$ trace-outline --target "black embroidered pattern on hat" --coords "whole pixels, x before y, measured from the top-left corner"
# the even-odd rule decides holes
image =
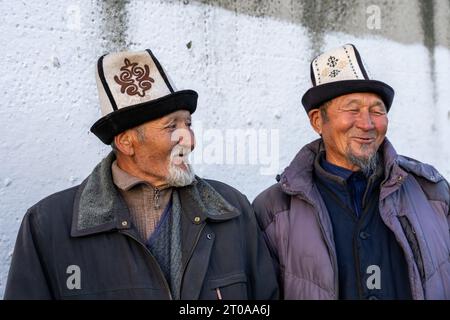
[[[336,69],[332,70],[329,75],[329,76],[334,78],[335,77],[339,75],[340,71]]]
[[[336,66],[339,60],[340,59],[335,58],[337,57],[331,56],[330,56],[328,60],[327,65],[333,68]]]

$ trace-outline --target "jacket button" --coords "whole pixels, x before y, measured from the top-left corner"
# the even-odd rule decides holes
[[[359,233],[359,235],[362,240],[365,240],[369,238],[370,236],[367,232],[363,231]]]
[[[211,240],[212,238],[212,234],[210,233],[209,232],[206,236],[208,240]]]
[[[201,219],[199,218],[201,217],[197,216],[194,218],[194,222],[197,224],[199,224]]]
[[[126,221],[122,221],[121,225],[122,223],[122,226],[126,227],[128,224],[128,222]]]

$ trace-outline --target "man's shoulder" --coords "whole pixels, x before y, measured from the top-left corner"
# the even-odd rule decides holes
[[[236,205],[238,202],[241,206],[244,202],[248,202],[248,200],[246,196],[238,190],[235,188],[223,182],[217,180],[207,179],[201,179],[208,184],[217,192],[228,201],[233,205]]]
[[[52,219],[57,216],[62,217],[63,215],[67,215],[71,216],[75,197],[78,190],[80,186],[79,185],[52,194],[44,198],[38,202],[28,209],[28,214],[34,216],[34,219],[45,220],[47,223],[49,219]]]
[[[431,165],[403,155],[399,155],[397,159],[398,165],[404,170],[413,175],[429,199],[444,201],[448,204],[450,201],[450,187],[448,182],[443,176],[435,167]]]
[[[401,168],[414,175],[425,179],[429,181],[434,183],[438,183],[443,180],[445,180],[444,178],[435,167],[431,165],[409,157],[401,155],[398,155],[397,162]]]
[[[221,181],[210,179],[202,178],[202,180],[206,182],[213,187],[216,191],[220,192],[221,191],[225,192],[229,192],[238,194],[243,195],[240,191],[233,187]]]
[[[252,204],[258,219],[263,228],[267,227],[268,224],[270,224],[278,213],[283,212],[289,210],[290,206],[290,195],[286,194],[282,189],[280,183],[276,183],[266,189],[258,195],[255,199]]]

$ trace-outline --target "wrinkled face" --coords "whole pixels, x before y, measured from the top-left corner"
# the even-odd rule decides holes
[[[386,108],[382,100],[378,95],[371,93],[355,93],[341,96],[332,100],[326,110],[326,118],[317,110],[310,113],[311,122],[316,130],[321,133],[325,145],[327,161],[339,166],[355,171],[361,169],[362,164],[366,163],[372,159],[376,154],[385,137],[388,125],[388,121]]]
[[[194,148],[195,143],[194,138],[194,134],[191,128],[191,114],[185,110],[179,110],[163,117],[146,123],[136,128],[137,139],[133,145],[134,149],[134,161],[140,171],[147,175],[152,176],[173,186],[182,186],[190,184],[194,178],[194,174],[191,167],[187,162],[187,158],[189,154]]]

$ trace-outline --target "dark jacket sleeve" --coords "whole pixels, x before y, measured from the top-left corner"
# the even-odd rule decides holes
[[[247,289],[247,297],[251,300],[268,300],[279,299],[279,288],[277,280],[277,275],[271,258],[270,253],[264,240],[262,230],[260,229],[256,219],[255,213],[247,197],[237,190],[227,185],[217,181],[211,180],[207,180],[228,202],[236,208],[241,211],[240,220],[240,235],[243,235],[242,243],[244,259],[246,263]]]
[[[273,218],[269,208],[264,204],[261,197],[257,197],[252,205],[259,225],[263,233],[264,239],[270,251],[274,264],[277,274],[279,274],[279,259],[278,252],[276,248],[275,233],[270,231],[273,229]]]
[[[243,196],[244,200],[243,209],[246,212],[244,216],[248,219],[247,226],[249,227],[246,233],[248,247],[247,248],[247,253],[250,263],[250,269],[248,273],[250,277],[249,282],[249,299],[260,300],[266,300],[279,299],[279,290],[276,271],[268,248],[264,239],[263,234],[257,223],[254,211],[251,205],[245,196]],[[256,234],[248,231],[250,230],[255,230]]]
[[[26,300],[37,299],[53,299],[47,280],[45,268],[39,250],[39,229],[36,223],[34,210],[30,209],[26,214],[22,222],[17,238],[10,268],[7,281],[4,299],[22,299]]]
[[[279,228],[276,224],[276,215],[290,210],[290,196],[286,195],[281,189],[279,184],[275,184],[261,193],[261,194],[256,197],[252,204],[259,226],[263,232],[264,238],[268,246],[277,275],[280,289],[280,298],[284,300],[282,274],[280,264],[280,254],[279,250],[281,241],[278,230]]]

